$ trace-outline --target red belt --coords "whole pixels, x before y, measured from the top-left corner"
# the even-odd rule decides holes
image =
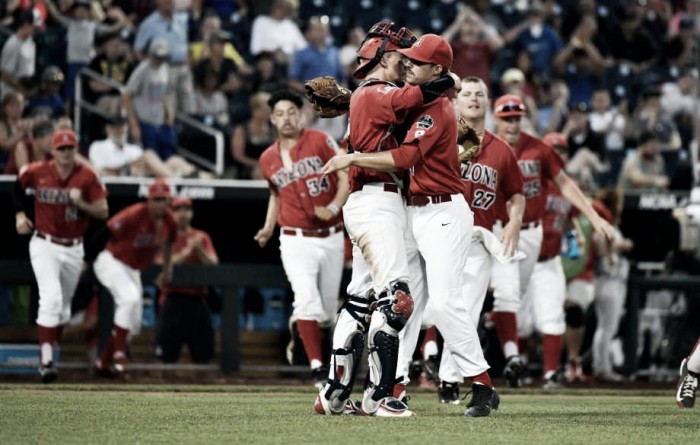
[[[336,225],[331,227],[315,229],[292,228],[290,227],[282,228],[281,233],[285,235],[300,236],[320,238],[324,238],[336,233],[342,231],[343,226],[342,222]]]
[[[55,244],[67,247],[71,247],[82,243],[83,239],[82,238],[66,238],[56,237],[37,231],[35,235],[39,238],[44,239]]]
[[[387,192],[396,193],[400,193],[399,187],[396,184],[392,183],[371,183],[363,185],[363,190],[365,186],[370,187],[383,187],[383,191]]]
[[[449,194],[444,194],[442,195],[436,195],[428,196],[424,195],[420,196],[411,196],[407,198],[407,205],[412,206],[424,206],[430,203],[436,204],[441,203],[448,202],[452,201],[452,196]]]
[[[523,223],[521,226],[521,230],[525,230],[537,228],[540,224],[540,223],[539,219],[538,221],[534,221],[527,223]]]

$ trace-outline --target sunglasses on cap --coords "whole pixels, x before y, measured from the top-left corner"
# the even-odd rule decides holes
[[[56,148],[56,151],[63,152],[71,151],[77,148],[75,147],[77,146],[63,146]]]
[[[501,113],[516,112],[520,112],[524,113],[525,112],[525,108],[523,104],[513,103],[505,103],[507,104],[500,105],[496,107],[495,112],[496,114]]]

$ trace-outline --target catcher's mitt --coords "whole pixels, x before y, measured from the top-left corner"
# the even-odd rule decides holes
[[[308,100],[313,106],[317,116],[324,118],[330,118],[340,116],[345,114],[349,111],[349,107],[351,94],[350,90],[339,85],[333,77],[329,76],[321,76],[310,80],[305,85],[305,94]]]
[[[468,160],[477,154],[480,148],[481,141],[478,135],[474,129],[470,127],[464,119],[460,117],[458,124],[458,133],[459,157],[460,162],[466,161]]]

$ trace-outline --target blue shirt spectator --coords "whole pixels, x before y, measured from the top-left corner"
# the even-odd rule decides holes
[[[306,47],[295,52],[291,60],[288,76],[291,88],[302,89],[305,82],[318,76],[332,76],[339,82],[343,82],[344,74],[340,60],[338,48],[328,43],[330,35],[329,16],[313,16],[308,21],[305,28],[305,38],[309,42]]]
[[[173,10],[172,1],[164,1],[162,0],[158,2],[158,10],[149,15],[140,25],[134,43],[134,49],[142,54],[146,52],[148,47],[153,40],[157,38],[167,41],[170,52],[170,62],[176,64],[181,64],[187,62],[188,48],[188,14],[183,12],[176,12]]]

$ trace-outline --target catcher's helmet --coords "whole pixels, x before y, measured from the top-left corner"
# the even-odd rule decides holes
[[[384,53],[404,48],[409,48],[417,39],[415,35],[408,29],[404,27],[400,27],[392,21],[384,20],[373,25],[364,40],[357,52],[357,58],[358,66],[354,71],[353,76],[358,79],[363,79],[370,70],[379,63]]]

